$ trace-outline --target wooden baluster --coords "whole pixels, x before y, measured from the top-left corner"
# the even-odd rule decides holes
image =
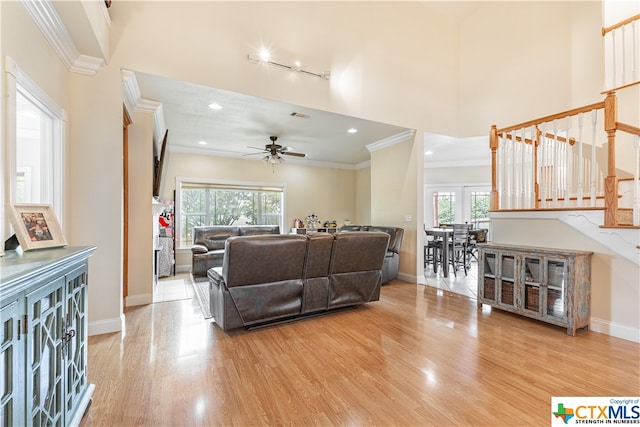
[[[634,174],[633,197],[633,226],[640,226],[640,136],[635,135],[634,142],[634,153],[635,165]]]
[[[547,166],[548,146],[547,142],[546,131],[547,124],[545,121],[542,125],[542,131],[540,135],[540,157],[541,161],[540,166],[540,187],[539,207],[546,207],[547,191],[548,187],[547,172]]]
[[[570,156],[571,152],[571,140],[570,136],[571,130],[571,117],[567,117],[567,139],[564,144],[564,206],[569,207],[571,200],[571,192],[573,181],[571,178],[573,171],[572,164]]]
[[[635,76],[635,81],[640,81],[640,67],[638,66],[638,62],[640,54],[640,47],[636,44],[639,37],[636,36],[637,26],[639,21],[634,21],[632,24],[632,49],[631,51],[633,56],[632,61],[632,76]]]
[[[519,176],[519,183],[518,208],[526,208],[525,198],[526,188],[526,184],[525,179],[527,175],[527,165],[525,161],[525,155],[527,146],[525,138],[525,129],[521,127],[521,140],[519,145],[520,151],[520,159],[519,159],[521,166]]]
[[[577,206],[581,208],[584,204],[583,197],[583,164],[583,142],[582,138],[583,120],[583,113],[578,113],[578,131],[577,164],[578,169],[576,178],[577,180]]]
[[[597,115],[597,111],[595,108],[592,112],[591,122],[592,124],[592,136],[591,159],[590,190],[590,195],[591,207],[596,207],[596,186],[597,182],[596,165],[596,135]]]
[[[558,179],[559,175],[558,158],[558,151],[557,128],[557,119],[554,119],[553,124],[553,131],[552,152],[551,150],[552,158],[551,164],[552,172],[552,207],[557,207],[558,199]]]
[[[613,83],[612,87],[614,88],[617,87],[617,77],[616,62],[617,64],[616,57],[616,39],[615,35],[616,33],[615,31],[611,31],[611,37],[610,35],[611,40],[612,50],[612,63],[611,61],[612,67],[612,75]]]
[[[533,159],[532,164],[532,185],[533,207],[537,210],[539,208],[538,195],[539,197],[538,176],[538,151],[540,132],[537,126],[533,125],[532,128],[532,155]]]
[[[491,178],[491,186],[492,184],[490,199],[490,210],[494,211],[499,209],[499,194],[497,188],[497,156],[498,142],[497,129],[496,125],[492,125],[490,130],[489,147],[490,145],[492,163]]]

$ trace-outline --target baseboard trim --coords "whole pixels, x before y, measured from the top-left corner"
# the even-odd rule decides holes
[[[127,307],[143,305],[151,304],[153,301],[153,294],[138,294],[136,295],[130,295],[125,298],[125,306]]]
[[[628,340],[633,342],[640,343],[640,329],[630,327],[605,320],[591,317],[590,330],[612,336],[618,338]]]
[[[176,265],[175,268],[176,273],[182,273],[191,272],[191,265]]]
[[[124,332],[125,328],[125,317],[122,313],[119,318],[115,318],[111,319],[101,320],[93,322],[89,322],[88,327],[88,335],[90,336],[103,334],[107,333]]]
[[[399,271],[397,279],[414,284],[419,283],[418,281],[418,277],[416,275],[412,275],[400,272]]]

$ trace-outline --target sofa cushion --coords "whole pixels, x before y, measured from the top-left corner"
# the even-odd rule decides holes
[[[210,250],[224,249],[226,239],[230,237],[239,235],[239,226],[217,226],[213,227],[207,226],[199,226],[194,228],[194,244],[200,244],[205,246]]]
[[[276,282],[294,279],[302,279],[307,241],[306,236],[300,235],[260,235],[258,236],[240,236],[227,238],[225,250],[228,254],[224,258],[222,272],[224,280],[228,288],[263,283]]]
[[[280,234],[279,226],[275,225],[258,225],[254,226],[239,226],[240,236],[247,236],[269,234]]]

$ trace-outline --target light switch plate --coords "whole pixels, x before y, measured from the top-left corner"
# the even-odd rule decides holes
[[[404,221],[407,222],[411,222],[412,220],[412,215],[405,215],[404,217]]]

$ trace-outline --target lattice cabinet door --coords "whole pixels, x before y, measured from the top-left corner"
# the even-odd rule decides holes
[[[65,302],[64,296],[65,280],[63,276],[53,282],[44,285],[26,295],[27,305],[27,318],[28,328],[27,343],[26,374],[31,377],[27,382],[26,399],[27,397],[26,411],[28,419],[26,424],[36,427],[45,426],[64,426],[64,372],[63,337]]]
[[[24,305],[16,300],[4,306],[0,309],[0,412],[0,424],[4,427],[25,425],[24,414],[24,383],[20,375],[24,368],[24,339],[20,336]]]
[[[63,350],[66,355],[65,364],[66,374],[65,419],[69,422],[75,415],[82,416],[72,412],[77,409],[81,400],[88,398],[87,393],[89,386],[87,375],[87,358],[88,354],[87,331],[88,326],[87,309],[88,302],[87,285],[87,268],[86,264],[66,274],[66,313],[65,317]]]

